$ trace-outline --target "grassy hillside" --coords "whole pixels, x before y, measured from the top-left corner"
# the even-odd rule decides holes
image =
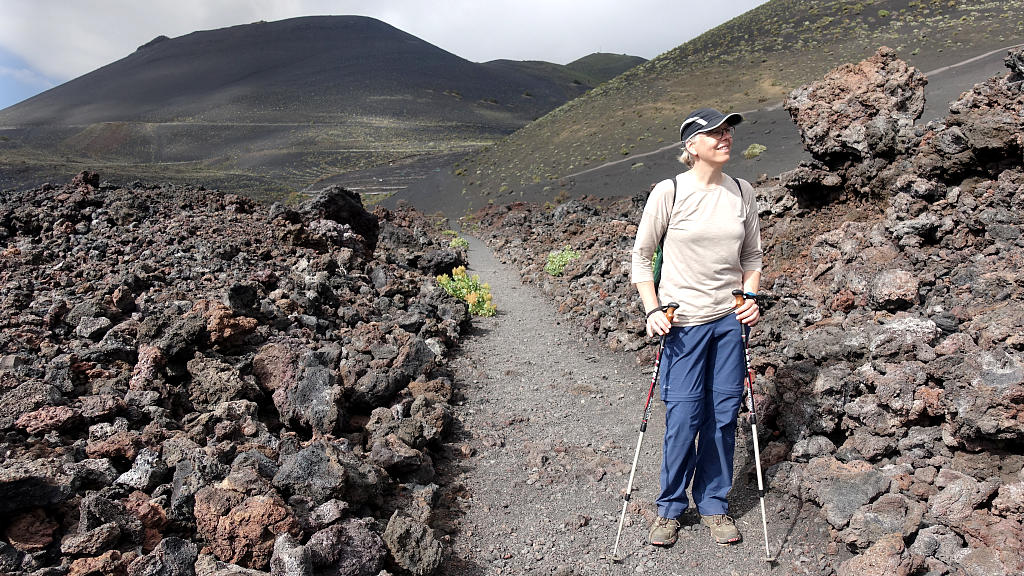
[[[565,96],[570,99],[578,96],[582,89],[599,85],[646,61],[640,57],[616,54],[594,53],[563,66],[543,61],[527,61],[497,60],[484,63],[483,66],[494,70],[505,71],[515,71],[535,76],[540,80],[554,80],[566,89]]]
[[[594,86],[615,77],[629,69],[646,62],[643,58],[627,55],[603,53],[594,53],[569,63],[564,67],[591,80]]]
[[[555,110],[493,146],[460,163],[455,170],[468,194],[485,196],[548,181],[630,155],[661,148],[678,140],[678,127],[684,113],[703,106],[742,111],[780,103],[790,90],[820,77],[835,65],[863,60],[884,44],[895,49],[901,57],[924,72],[985,52],[1024,41],[1024,1],[880,0],[845,2],[830,0],[773,0],[629,71]]]

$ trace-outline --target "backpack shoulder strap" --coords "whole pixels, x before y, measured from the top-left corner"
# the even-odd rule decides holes
[[[751,193],[753,193],[753,187],[748,181],[738,178],[734,176],[729,176],[733,179],[742,195],[744,195],[745,191],[743,184],[746,183],[748,188],[750,188]]]
[[[655,249],[653,260],[653,279],[656,293],[660,286],[661,270],[664,259],[664,245],[671,219],[676,197],[676,182],[674,178],[667,180],[672,187],[671,197],[669,212],[669,219]]]
[[[672,185],[671,201],[670,206],[669,216],[669,220],[671,220],[672,212],[673,211],[676,198],[676,193],[677,185],[676,178],[671,178],[666,180]],[[666,226],[666,230],[663,232],[661,237],[659,241],[659,247],[664,246],[664,240],[668,230],[668,226]]]

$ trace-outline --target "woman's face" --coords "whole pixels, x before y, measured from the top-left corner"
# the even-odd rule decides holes
[[[692,145],[691,152],[698,160],[714,164],[723,164],[729,160],[733,138],[734,127],[724,124],[712,130],[695,135],[688,145]]]

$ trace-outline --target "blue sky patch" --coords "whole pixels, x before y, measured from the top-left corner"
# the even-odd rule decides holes
[[[6,108],[28,98],[57,85],[58,83],[33,69],[22,59],[0,47],[0,109]]]

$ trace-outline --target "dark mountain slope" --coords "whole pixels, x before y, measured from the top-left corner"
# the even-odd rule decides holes
[[[326,181],[363,186],[356,172],[395,166],[422,173],[425,158],[463,153],[495,141],[593,86],[564,66],[542,63],[476,64],[452,54],[375,19],[350,16],[321,16],[250,24],[189,34],[178,38],[158,37],[124,58],[0,112],[0,187],[29,187],[50,180],[62,180],[83,169],[99,169],[116,181],[140,179],[202,184],[250,194],[277,197],[297,190],[323,187]]]
[[[557,87],[550,78],[509,67],[499,71],[463,59],[379,21],[362,16],[299,18],[197,32],[173,39],[157,39],[122,59],[0,112],[0,123],[18,125],[76,125],[103,122],[274,122],[337,121],[344,114],[408,115],[443,120],[495,122],[496,115],[511,127],[564,101],[571,83]],[[579,87],[567,94],[577,96],[585,88]],[[495,103],[502,114],[495,115]]]
[[[518,75],[522,74],[540,79],[553,80],[562,87],[567,101],[578,96],[584,91],[584,87],[594,86],[599,83],[582,74],[574,72],[565,66],[543,61],[521,61],[501,59],[482,63],[483,67],[499,75],[512,74]],[[526,98],[533,98],[533,94],[527,91],[521,95]]]

